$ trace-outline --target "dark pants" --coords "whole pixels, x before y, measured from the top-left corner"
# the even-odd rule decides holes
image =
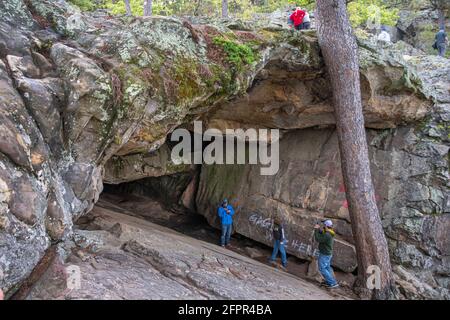
[[[222,224],[221,242],[221,244],[222,246],[227,245],[229,244],[231,236],[232,229],[232,225],[226,225]]]
[[[310,29],[310,22],[305,22],[301,24],[301,29]]]

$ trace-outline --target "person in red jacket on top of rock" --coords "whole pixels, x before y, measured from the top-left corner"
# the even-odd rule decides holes
[[[296,30],[300,30],[306,13],[305,13],[304,9],[303,11],[300,7],[296,7],[298,8],[291,14],[290,19],[291,20],[293,21],[294,27]]]

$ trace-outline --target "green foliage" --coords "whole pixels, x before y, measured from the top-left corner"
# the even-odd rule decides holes
[[[126,10],[124,1],[117,1],[113,2],[111,1],[107,1],[106,8],[110,10],[112,14],[125,14]],[[130,4],[132,12],[135,15],[143,15],[143,6],[144,0],[130,0]]]
[[[348,3],[348,9],[351,23],[355,27],[362,26],[366,26],[368,20],[376,21],[375,16],[378,11],[380,15],[380,23],[386,25],[395,25],[398,19],[398,14],[399,10],[392,6],[392,1],[404,1],[402,0],[354,0]],[[197,16],[220,17],[222,0],[153,0],[153,13],[157,15],[172,16],[170,15],[185,16]],[[250,19],[256,14],[261,13],[269,13],[279,9],[284,10],[296,6],[300,6],[311,11],[315,8],[315,0],[234,0],[229,2],[229,13],[231,17],[237,18]],[[126,14],[125,4],[123,0],[68,0],[77,6],[82,10],[89,11],[99,8],[108,8],[112,14]],[[144,0],[129,0],[133,15],[141,16],[143,13],[143,8]]]
[[[221,6],[221,0],[203,0],[199,1],[187,0],[153,0],[153,14],[158,15],[170,16],[171,15],[184,15],[193,16],[204,15],[206,16],[214,14],[219,14]],[[107,8],[110,9],[113,14],[125,14],[126,12],[124,1],[121,0],[117,1],[108,1]],[[139,16],[143,14],[143,8],[144,0],[130,0],[130,4],[133,15],[137,15]]]
[[[353,27],[363,26],[367,26],[367,22],[376,23],[378,22],[384,25],[393,26],[396,24],[399,17],[399,10],[395,8],[388,8],[384,1],[380,0],[356,0],[358,1],[353,1],[348,4],[348,10],[351,22]]]
[[[252,48],[245,44],[241,44],[223,37],[216,37],[213,39],[213,43],[223,48],[223,49],[227,55],[227,60],[238,70],[240,70],[244,67],[242,66],[251,64],[256,61],[256,55]]]
[[[221,12],[221,6],[222,0],[153,0],[153,14],[168,16],[172,15],[199,16],[214,16],[219,17]],[[235,0],[229,2],[229,13],[231,17],[242,18],[249,18],[256,13],[265,13],[272,12],[278,9],[283,8],[290,7],[298,5],[303,7],[312,8],[314,4],[314,0]],[[126,14],[125,4],[123,0],[68,0],[72,3],[76,5],[83,11],[90,11],[99,8],[108,8],[112,14]],[[143,8],[144,0],[130,0],[130,4],[133,14],[139,16],[143,14]]]
[[[255,7],[256,11],[261,12],[269,13],[274,11],[278,9],[282,9],[290,7],[295,7],[299,6],[311,10],[313,9],[315,5],[315,1],[313,0],[273,0],[271,1],[261,1],[263,5],[257,6]]]
[[[68,0],[68,1],[79,8],[83,11],[92,11],[101,8],[103,8],[105,4],[105,1],[85,0]]]

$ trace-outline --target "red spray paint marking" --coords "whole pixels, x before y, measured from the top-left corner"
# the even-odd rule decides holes
[[[342,204],[342,205],[344,208],[348,208],[348,201],[346,200],[344,200]]]

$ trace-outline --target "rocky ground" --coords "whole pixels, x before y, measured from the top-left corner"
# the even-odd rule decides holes
[[[196,213],[186,214],[173,212],[163,208],[160,202],[147,196],[138,196],[131,194],[121,194],[103,193],[97,205],[102,207],[142,218],[146,220],[172,229],[193,238],[211,243],[217,244],[220,236],[220,230],[211,226],[203,216]],[[233,232],[231,243],[228,249],[240,254],[256,260],[264,264],[268,264],[268,259],[272,252],[272,247],[243,236],[237,232]],[[311,261],[300,259],[294,255],[288,254],[288,263],[287,272],[294,275],[317,284],[321,282],[322,278],[318,272],[316,261]],[[348,296],[353,296],[351,289],[356,278],[354,275],[335,269],[335,275],[342,288],[341,292]],[[280,257],[275,267],[280,268]],[[318,243],[309,243],[316,249]]]
[[[102,200],[81,222],[75,231],[74,243],[66,243],[58,248],[59,253],[50,264],[49,268],[34,285],[26,299],[301,299],[349,299],[343,291],[328,291],[311,282],[227,249],[222,248],[214,243],[202,241],[140,218],[131,216],[129,212],[113,203]],[[70,277],[67,270],[73,270],[74,266],[79,267],[81,274],[80,288],[68,289],[67,282]],[[139,213],[173,216],[161,208],[159,212],[141,210]],[[146,209],[157,206],[146,201]],[[233,246],[239,241],[235,240]]]

